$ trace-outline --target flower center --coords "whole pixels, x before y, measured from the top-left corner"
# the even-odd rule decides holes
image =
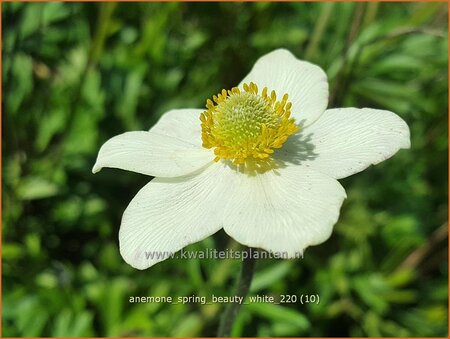
[[[259,95],[257,84],[252,83],[243,85],[243,91],[236,87],[228,91],[224,89],[218,94],[213,96],[213,100],[208,99],[206,103],[207,110],[200,115],[202,134],[203,148],[214,149],[215,161],[222,159],[232,160],[234,164],[242,164],[249,158],[260,160],[269,158],[275,149],[281,148],[290,135],[298,131],[298,127],[290,116],[292,104],[288,101],[288,94],[284,94],[281,100],[277,100],[276,92],[272,90],[269,96],[266,86]]]

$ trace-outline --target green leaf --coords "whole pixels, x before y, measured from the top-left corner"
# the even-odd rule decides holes
[[[284,278],[292,269],[294,262],[292,261],[285,261],[281,262],[277,261],[268,268],[262,271],[256,273],[251,285],[251,292],[256,292],[271,286],[276,282]]]
[[[251,303],[245,306],[249,312],[262,317],[272,322],[279,322],[291,324],[297,328],[297,330],[302,331],[307,330],[311,325],[309,321],[303,314],[298,312],[295,310],[282,306],[274,304],[264,303]]]
[[[58,186],[48,180],[41,177],[29,176],[21,180],[18,186],[17,191],[17,195],[20,199],[27,200],[32,200],[48,198],[54,196],[58,194],[59,190]]]

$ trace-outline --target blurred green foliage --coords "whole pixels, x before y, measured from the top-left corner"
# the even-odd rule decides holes
[[[308,249],[303,261],[261,260],[251,292],[269,295],[310,293],[320,295],[320,304],[254,304],[242,307],[233,334],[241,336],[447,336],[447,206],[448,92],[447,7],[445,3],[3,3],[2,127],[3,254],[3,336],[214,336],[224,305],[203,305],[129,304],[128,296],[149,296],[230,295],[241,262],[230,260],[167,260],[143,272],[129,267],[119,255],[117,234],[122,212],[134,195],[150,178],[109,168],[94,176],[90,172],[100,145],[114,135],[130,130],[147,129],[169,108],[203,107],[204,100],[219,90],[233,86],[244,77],[258,57],[278,47],[286,47],[299,57],[322,66],[330,79],[330,107],[351,106],[393,110],[410,124],[413,148],[399,152],[394,158],[342,181],[349,194],[332,237],[325,244]],[[238,246],[221,232],[188,249]]]

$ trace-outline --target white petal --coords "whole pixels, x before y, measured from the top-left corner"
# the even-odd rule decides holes
[[[377,164],[391,157],[400,149],[410,147],[410,134],[408,126],[400,117],[389,111],[365,108],[361,109],[353,108],[329,109],[311,126],[307,128],[300,134],[290,139],[279,153],[288,152],[292,158],[297,157],[303,164],[337,179],[343,178],[364,170],[369,166]],[[309,147],[309,156],[305,157],[301,150]],[[299,147],[302,143],[295,143],[299,140],[303,140],[303,145]]]
[[[191,173],[201,168],[212,161],[214,157],[209,150],[184,140],[171,136],[145,131],[137,131],[133,132],[129,132],[113,137],[103,144],[100,150],[95,164],[92,171],[95,173],[99,171],[104,167],[117,168],[153,176],[168,177],[175,177]]]
[[[291,258],[302,253],[306,247],[321,243],[328,239],[338,218],[341,205],[346,196],[344,189],[336,180],[320,173],[301,166],[288,166],[277,170],[253,176],[240,175],[238,184],[233,188],[235,192],[225,209],[224,220],[224,230],[237,241],[248,246],[262,248],[268,251],[276,252],[280,255]]]
[[[226,190],[230,182],[223,177],[227,170],[218,164],[214,163],[203,171],[184,177],[166,179],[156,178],[139,191],[129,205],[124,213],[119,234],[120,251],[125,261],[135,268],[144,269],[168,258],[173,253],[190,244],[201,240],[213,234],[221,228],[220,216],[218,212],[222,210],[222,199],[228,200],[227,196],[231,190]]]
[[[305,126],[309,125],[317,119],[325,110],[328,104],[328,87],[327,76],[321,68],[308,62],[299,60],[287,50],[283,49],[278,49],[265,55],[258,59],[251,71],[242,81],[240,87],[244,83],[255,82],[261,91],[266,86],[269,91],[276,90],[277,96],[280,100],[286,92],[289,97],[288,101],[292,102],[292,115],[296,120],[296,122]]]
[[[202,148],[200,114],[206,110],[204,109],[176,109],[164,113],[159,120],[150,130],[150,131],[170,136],[177,137],[178,139],[185,140]]]

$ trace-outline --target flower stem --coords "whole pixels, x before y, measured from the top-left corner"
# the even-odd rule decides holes
[[[244,258],[242,264],[240,275],[237,283],[237,287],[235,296],[245,298],[249,291],[253,275],[256,261],[252,257],[251,248],[246,247]],[[233,325],[240,308],[241,304],[237,302],[233,302],[228,305],[221,319],[219,327],[217,334],[217,337],[230,337]]]

